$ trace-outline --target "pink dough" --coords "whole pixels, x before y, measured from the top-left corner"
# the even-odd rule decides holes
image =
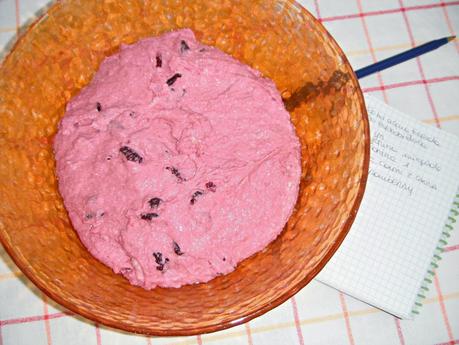
[[[274,83],[256,71],[217,49],[197,42],[191,30],[182,30],[142,40],[135,44],[121,47],[119,52],[105,59],[90,84],[69,102],[54,142],[59,188],[72,223],[84,245],[99,260],[127,278],[133,284],[149,290],[157,286],[172,287],[208,281],[216,276],[233,271],[238,263],[264,248],[280,234],[296,203],[300,176],[300,144]]]

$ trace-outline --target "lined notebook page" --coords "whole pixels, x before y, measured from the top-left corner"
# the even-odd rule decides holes
[[[414,304],[420,288],[431,262],[459,184],[459,140],[456,136],[419,122],[379,101],[373,97],[366,94],[365,98],[370,120],[371,146],[369,175],[366,190],[354,224],[342,245],[318,276],[318,280],[347,294],[402,318],[411,318]]]

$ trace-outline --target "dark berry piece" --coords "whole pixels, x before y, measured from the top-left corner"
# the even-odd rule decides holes
[[[225,261],[226,261],[226,258],[224,256],[222,260]]]
[[[158,68],[162,67],[162,56],[159,54],[157,54],[156,57],[156,67]]]
[[[155,257],[155,262],[159,265],[163,263],[163,256],[161,252],[154,252],[153,255],[154,259]]]
[[[181,182],[184,180],[177,168],[173,167],[166,167],[165,169],[170,171],[173,175],[177,177],[178,181]]]
[[[88,220],[94,218],[95,214],[93,213],[89,213],[85,215],[85,219]]]
[[[172,86],[177,80],[177,79],[182,77],[183,76],[179,73],[175,73],[172,77],[167,80],[166,82],[168,86]]]
[[[136,113],[133,111],[132,110],[129,114],[130,117],[135,118],[136,117]]]
[[[164,267],[169,261],[169,259],[167,258],[163,259],[163,256],[161,252],[155,252],[154,251],[153,256],[155,259],[156,264],[159,265],[155,268],[158,269],[156,270],[163,271]]]
[[[180,47],[181,54],[182,53],[186,51],[190,50],[190,48],[186,42],[187,41],[181,40]]]
[[[143,213],[145,214],[141,214],[141,219],[150,221],[151,220],[154,218],[157,218],[159,215],[156,213]]]
[[[163,200],[157,197],[153,197],[155,198],[150,199],[148,202],[151,208],[158,208],[160,204],[162,201]]]
[[[204,194],[202,193],[204,192],[197,190],[199,191],[194,192],[190,201],[190,202],[192,205],[196,202],[198,197]]]
[[[160,216],[156,213],[143,213],[139,216],[144,220],[152,220],[153,218],[157,218]]]
[[[199,48],[199,52],[204,52],[207,50],[205,48],[201,48],[200,50]]]
[[[96,108],[98,112],[101,112],[102,108],[102,107],[101,103],[97,102],[96,104]]]
[[[180,256],[184,254],[181,250],[180,246],[174,241],[173,244],[173,246],[175,254]]]
[[[212,192],[216,192],[216,185],[212,182],[207,182],[205,185],[207,189],[211,191]]]
[[[178,176],[181,174],[177,171],[179,170],[174,167],[167,167],[166,169],[170,170],[173,175]]]
[[[127,146],[122,146],[119,151],[125,156],[128,161],[139,162],[137,163],[142,163],[143,159],[138,153],[129,147]]]

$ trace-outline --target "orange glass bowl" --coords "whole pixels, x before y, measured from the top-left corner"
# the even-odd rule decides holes
[[[252,0],[248,1],[210,0],[177,1],[173,0],[108,0],[90,1],[64,0],[55,4],[23,34],[0,67],[0,144],[3,150],[0,165],[0,239],[6,250],[26,276],[51,298],[70,310],[99,323],[128,331],[153,335],[188,335],[216,331],[243,323],[270,310],[298,292],[320,271],[342,242],[352,224],[362,197],[368,172],[369,152],[369,127],[362,94],[355,76],[341,49],[317,20],[299,5],[290,0]],[[204,284],[190,285],[175,289],[157,288],[151,291],[130,285],[127,280],[93,258],[82,245],[72,227],[57,188],[52,141],[68,100],[89,82],[103,59],[117,50],[120,45],[179,28],[191,28],[202,43],[213,45],[254,67],[273,80],[284,97],[289,99],[286,103],[302,145],[302,176],[299,196],[294,212],[281,235],[264,250],[240,263],[235,271]]]

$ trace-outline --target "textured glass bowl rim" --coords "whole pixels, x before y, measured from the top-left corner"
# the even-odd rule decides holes
[[[247,322],[268,312],[291,298],[310,282],[325,266],[344,240],[353,223],[361,203],[364,194],[368,176],[370,153],[370,137],[368,116],[362,91],[358,79],[342,49],[320,21],[301,5],[294,0],[285,0],[288,5],[297,9],[315,25],[338,53],[349,72],[351,82],[357,86],[356,92],[363,117],[365,129],[365,147],[363,169],[358,192],[348,218],[344,224],[340,233],[335,241],[313,271],[306,277],[277,298],[256,309],[249,310],[240,318],[215,325],[197,327],[193,328],[153,331],[146,329],[133,328],[113,320],[103,320],[94,315],[83,310],[50,291],[37,280],[26,265],[23,265],[10,246],[0,236],[0,241],[10,257],[27,278],[44,293],[53,300],[70,311],[82,316],[97,323],[124,331],[156,336],[189,336],[215,332],[230,328]],[[10,58],[12,54],[29,32],[35,28],[59,3],[55,3],[36,19],[20,36],[0,63],[0,66]]]

